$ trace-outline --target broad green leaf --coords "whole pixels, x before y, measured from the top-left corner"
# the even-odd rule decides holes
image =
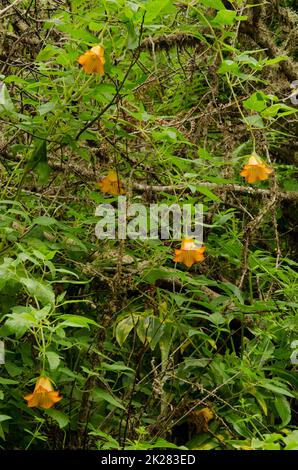
[[[214,158],[207,150],[203,148],[199,148],[198,153],[199,157],[205,159],[203,160],[212,161]]]
[[[246,116],[245,119],[245,123],[257,128],[264,128],[264,123],[261,116],[259,115],[253,115],[251,116]]]
[[[201,193],[210,199],[210,200],[218,202],[221,202],[221,199],[208,188],[204,186],[196,186],[197,191]]]
[[[151,22],[158,16],[159,16],[166,7],[172,4],[173,3],[169,0],[150,0],[145,3],[146,12],[145,21],[147,24]]]
[[[287,445],[285,449],[286,450],[298,450],[298,430],[294,430],[288,434],[284,439],[284,441]]]
[[[261,113],[263,118],[278,117],[289,115],[296,113],[297,113],[298,110],[292,107],[290,107],[282,103],[278,103],[270,106]]]
[[[137,34],[133,23],[131,20],[127,19],[126,23],[125,21],[125,25],[127,28],[127,34],[128,32],[127,39],[127,48],[133,50],[137,48],[139,39]]]
[[[32,327],[36,326],[37,322],[33,315],[31,315],[28,313],[13,313],[6,316],[8,317],[5,323],[5,326],[7,326],[10,332],[15,334],[16,338],[20,338]]]
[[[126,340],[126,339],[130,332],[138,322],[138,318],[133,316],[134,315],[130,315],[119,322],[116,327],[115,331],[116,339],[121,348],[122,344],[123,345]]]
[[[39,106],[37,109],[38,112],[41,116],[49,113],[57,108],[57,103],[53,102],[48,102]]]
[[[250,388],[248,391],[248,393],[252,394],[255,398],[264,414],[266,417],[268,414],[268,410],[267,405],[265,399],[261,393],[254,388]]]
[[[118,408],[120,408],[124,410],[127,409],[115,398],[114,398],[111,394],[104,390],[99,388],[95,388],[92,393],[94,399],[95,399],[98,401],[102,401],[102,400],[106,401],[112,405]]]
[[[38,54],[36,58],[37,61],[48,61],[49,59],[57,56],[61,50],[61,49],[53,45],[49,44],[47,44]]]
[[[42,216],[35,218],[32,223],[37,225],[48,226],[54,225],[58,223],[57,222],[55,218],[46,216]]]
[[[158,318],[153,316],[154,315],[150,315],[145,317],[140,317],[137,326],[137,333],[139,338],[142,343],[148,343],[151,349],[154,350],[157,344],[163,335],[164,331],[163,326]]]
[[[218,11],[215,18],[212,21],[213,24],[218,25],[233,25],[235,21],[235,19],[237,15],[236,11],[232,10],[223,9],[223,10]]]
[[[53,408],[45,410],[45,414],[46,414],[52,418],[52,419],[58,423],[60,429],[63,429],[69,422],[69,417],[62,412]]]
[[[7,415],[0,415],[0,422],[1,422],[12,419],[13,418]]]
[[[143,276],[144,280],[150,284],[154,284],[158,279],[166,279],[174,277],[174,273],[161,268],[154,268],[149,270],[145,271]]]
[[[218,70],[218,73],[221,74],[229,73],[233,74],[237,76],[241,73],[241,71],[238,65],[235,61],[228,59],[224,60],[223,60]]]
[[[49,363],[50,369],[53,370],[57,368],[59,366],[60,362],[60,358],[58,354],[52,351],[46,351],[46,353],[45,353]]]
[[[98,326],[98,324],[93,320],[83,316],[77,315],[68,314],[64,314],[64,315],[59,316],[59,319],[63,320],[60,324],[59,322],[59,327],[65,326],[74,327],[88,328],[89,330],[89,326],[92,325]]]
[[[265,95],[261,92],[254,92],[248,99],[243,102],[244,107],[247,109],[253,110],[258,112],[263,111],[266,107],[266,98],[265,100],[266,95]]]
[[[0,377],[0,384],[3,385],[14,385],[19,383],[20,382],[10,379],[8,379]]]
[[[269,382],[270,381],[264,381],[263,383],[259,383],[258,386],[266,389],[273,392],[278,394],[283,395],[290,397],[294,397],[294,395],[289,391],[285,388],[283,388],[280,386],[278,386]]]
[[[221,0],[199,0],[201,4],[202,4],[207,7],[213,8],[217,10],[225,10],[225,7]]]
[[[45,306],[49,304],[54,305],[55,303],[55,295],[51,286],[50,285],[45,283],[46,282],[41,282],[34,279],[28,278],[21,278],[20,281],[26,288],[28,291],[30,295],[35,297],[41,302],[43,306]]]
[[[52,170],[51,169],[48,164],[47,153],[47,144],[46,140],[42,139],[37,139],[34,146],[32,153],[26,164],[26,170],[36,170],[38,175],[39,181],[42,184],[48,181],[48,178]]]
[[[280,427],[283,427],[287,425],[291,420],[291,408],[289,403],[285,396],[276,396],[274,402],[275,407],[281,419],[282,423],[281,423]]]
[[[14,105],[11,99],[5,83],[0,81],[0,113],[4,111],[11,113],[17,112],[16,111]]]

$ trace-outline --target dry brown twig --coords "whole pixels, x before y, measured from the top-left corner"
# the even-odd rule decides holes
[[[0,17],[5,13],[11,8],[15,6],[23,0],[15,0],[14,2],[8,5],[3,9],[0,12]]]
[[[252,195],[260,197],[270,197],[272,194],[272,189],[266,189],[254,188],[250,186],[245,186],[234,184],[219,184],[202,181],[198,181],[197,186],[206,187],[218,193],[228,192],[241,194]],[[168,185],[149,185],[149,184],[133,182],[132,187],[136,192],[171,193],[176,194],[174,193],[184,190],[188,191],[188,184]],[[70,171],[82,176],[82,177],[88,181],[99,181],[101,178],[96,175],[93,171],[86,168],[79,167],[75,165],[69,164],[67,166],[56,162],[48,162],[51,168],[57,171]],[[298,201],[298,192],[277,192],[276,195],[278,200]]]

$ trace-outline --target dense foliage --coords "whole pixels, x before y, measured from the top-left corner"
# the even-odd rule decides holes
[[[17,2],[0,0],[0,164],[1,186],[0,217],[0,339],[4,342],[5,362],[0,365],[0,448],[5,449],[140,449],[175,447],[197,449],[298,449],[297,411],[297,280],[296,221],[297,101],[297,19],[294,1],[275,1],[261,3],[244,0],[189,0],[173,2],[168,0],[25,0]],[[124,192],[129,203],[204,204],[204,260],[189,267],[172,260],[181,243],[174,240],[99,240],[95,235],[97,205],[107,202],[117,207],[117,195]],[[250,155],[258,155],[267,172],[262,181],[247,182],[240,174]],[[40,375],[50,378],[39,382],[54,401],[38,408],[31,394]],[[96,73],[86,73],[85,53],[97,45],[102,62]]]

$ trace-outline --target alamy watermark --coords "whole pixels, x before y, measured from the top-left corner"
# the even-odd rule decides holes
[[[295,90],[291,93],[289,97],[292,104],[294,105],[298,105],[298,80],[296,80],[292,82],[290,86]]]
[[[0,364],[4,364],[5,362],[5,355],[4,342],[2,341],[0,341]]]
[[[96,208],[95,215],[100,218],[95,228],[95,234],[98,239],[135,239],[144,240],[149,239],[154,240],[158,239],[167,240],[180,240],[183,238],[191,238],[195,239],[198,245],[202,244],[203,238],[203,204],[181,204],[174,203],[170,205],[164,204],[152,204],[146,205],[139,203],[132,203],[128,202],[126,196],[119,196],[117,209],[113,205],[107,203],[101,204]]]
[[[298,364],[298,340],[293,340],[291,344],[291,349],[293,349],[293,351],[290,357],[291,363],[291,364],[296,365]]]

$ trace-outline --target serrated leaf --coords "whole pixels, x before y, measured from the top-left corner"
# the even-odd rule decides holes
[[[288,56],[281,56],[277,57],[273,59],[269,59],[264,61],[265,65],[273,65],[278,63],[282,61],[288,60],[289,59]]]
[[[264,123],[261,116],[258,113],[257,115],[247,116],[246,116],[244,121],[245,123],[257,128],[264,128]]]
[[[33,220],[33,224],[45,226],[50,226],[56,224],[57,224],[57,222],[55,218],[46,216],[41,216],[34,219]]]
[[[278,103],[273,105],[272,105],[267,108],[261,113],[263,118],[278,117],[279,117],[297,113],[297,109],[288,106],[282,103]]]
[[[45,306],[49,304],[54,305],[55,303],[55,295],[53,291],[51,286],[42,282],[38,281],[34,279],[26,278],[20,278],[20,282],[25,286],[29,293],[31,295],[35,297],[41,302],[43,306]]]
[[[263,93],[259,92],[254,92],[248,99],[243,102],[244,107],[247,109],[253,110],[258,112],[263,111],[266,107],[266,103],[265,98]]]

